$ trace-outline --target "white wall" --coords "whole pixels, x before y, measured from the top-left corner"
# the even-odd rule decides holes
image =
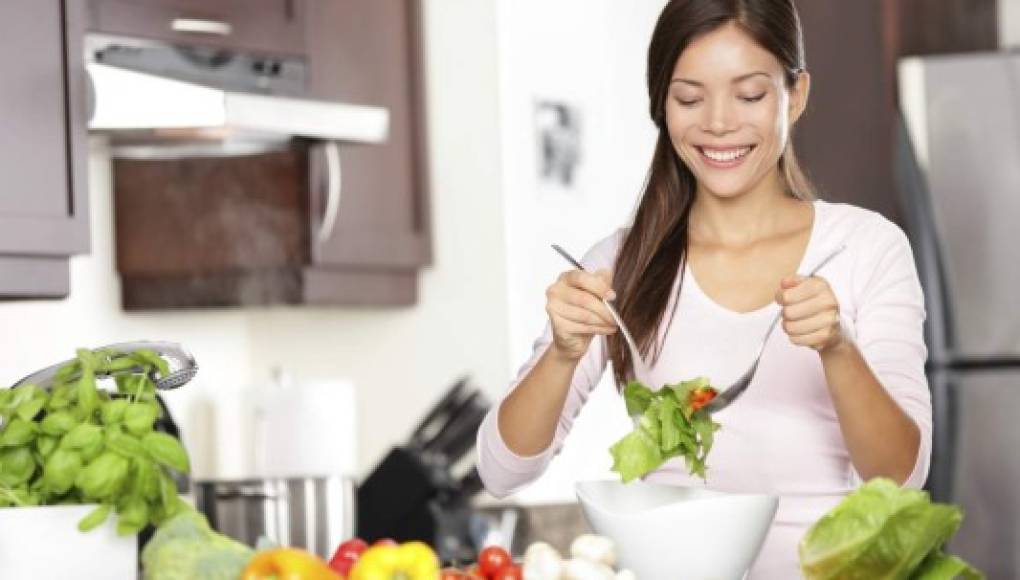
[[[93,247],[91,255],[72,259],[72,294],[65,301],[0,304],[0,384],[9,384],[33,370],[74,354],[74,348],[142,338],[178,341],[191,349],[202,367],[198,379],[167,397],[173,411],[184,427],[194,424],[194,401],[268,380],[269,368],[282,364],[296,379],[347,378],[356,385],[358,400],[358,464],[364,472],[394,443],[403,439],[423,412],[459,374],[470,373],[482,386],[502,385],[509,375],[502,200],[501,196],[497,86],[496,6],[494,0],[438,0],[425,2],[428,90],[428,115],[435,263],[421,278],[419,305],[412,309],[285,308],[132,314],[121,312],[113,257],[110,158],[102,142],[97,140],[89,162]],[[226,476],[237,463],[230,441],[222,441],[219,453],[227,455]]]
[[[1020,46],[1020,0],[999,0],[999,45],[1004,48]]]
[[[567,265],[548,245],[558,242],[579,258],[591,245],[628,222],[642,185],[654,146],[655,128],[649,119],[645,80],[646,47],[664,0],[563,0],[556,2],[506,0],[499,3],[500,88],[509,294],[510,301],[509,350],[514,372],[530,356],[532,342],[545,326],[544,290]],[[609,446],[631,428],[608,371],[576,422],[562,452],[539,481],[520,493],[517,499],[530,503],[573,501],[573,481],[610,476]],[[563,100],[580,107],[582,115],[582,159],[575,189],[566,192],[538,185],[537,154],[533,114],[535,100]]]

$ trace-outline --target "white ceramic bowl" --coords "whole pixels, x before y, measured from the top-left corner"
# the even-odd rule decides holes
[[[137,573],[137,535],[117,536],[115,529],[116,516],[111,515],[104,525],[87,533],[80,532],[77,528],[78,521],[95,509],[96,505],[73,505],[17,508],[0,508],[0,579],[9,580],[135,580]]]
[[[653,484],[637,481],[625,485],[615,481],[587,481],[576,484],[576,492],[588,521],[595,532],[615,541],[620,568],[630,569],[641,580],[740,580],[752,564],[760,549],[778,506],[777,496],[731,494],[701,489]]]

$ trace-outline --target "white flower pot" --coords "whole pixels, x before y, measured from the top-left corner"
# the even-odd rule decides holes
[[[78,521],[94,509],[96,505],[78,505],[17,508],[0,508],[0,579],[20,580],[134,580],[137,576],[137,535],[117,536],[115,515],[111,515],[103,525],[87,533],[80,532],[77,527]]]

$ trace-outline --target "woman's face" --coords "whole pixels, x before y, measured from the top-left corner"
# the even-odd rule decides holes
[[[777,175],[778,162],[785,148],[791,127],[804,109],[809,85],[807,74],[802,74],[792,89],[786,87],[783,68],[775,56],[761,47],[735,25],[731,23],[695,39],[682,53],[674,68],[665,109],[668,129],[675,151],[696,177],[700,191],[728,199],[752,190],[766,178]]]

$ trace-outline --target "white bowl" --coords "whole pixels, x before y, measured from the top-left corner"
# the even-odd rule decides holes
[[[614,540],[620,568],[632,570],[639,580],[738,580],[744,577],[759,552],[778,506],[778,496],[730,494],[702,489],[653,484],[637,481],[625,485],[615,481],[587,481],[576,484],[576,492],[588,521],[594,531]]]
[[[78,521],[95,509],[95,505],[0,508],[0,578],[15,580],[115,580],[133,580],[137,574],[137,535],[117,536],[115,529],[115,516],[111,514],[105,524],[87,533],[80,532],[77,528]]]

